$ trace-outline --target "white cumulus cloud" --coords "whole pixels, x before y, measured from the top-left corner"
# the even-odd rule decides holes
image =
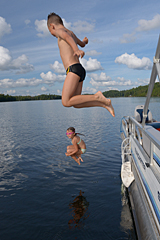
[[[72,24],[71,22],[67,22],[64,18],[63,20],[62,18],[64,26],[70,30],[77,34],[88,32],[90,32],[94,30],[94,23],[90,23],[86,21],[78,21]],[[47,26],[47,22],[44,18],[43,20],[37,20],[35,21],[36,31],[38,32],[37,35],[39,37],[46,37],[50,36],[50,33]]]
[[[77,34],[88,32],[90,32],[94,30],[94,25],[95,27],[94,23],[90,23],[86,21],[80,21],[80,20],[76,22],[75,22],[72,24],[71,22],[67,22],[64,18],[63,20],[62,18],[64,26],[70,30],[71,30]]]
[[[21,78],[16,80],[10,79],[4,79],[0,80],[0,87],[3,88],[11,88],[22,87],[37,86],[42,83],[42,79],[30,78],[32,79],[29,79]]]
[[[116,82],[117,81],[95,81],[92,77],[90,83],[90,84],[95,87],[106,86],[117,85]]]
[[[0,39],[6,34],[7,34],[11,33],[12,29],[11,30],[11,25],[6,23],[5,19],[2,17],[0,17]]]
[[[26,73],[34,70],[34,66],[28,63],[28,59],[26,55],[24,54],[20,56],[16,59],[12,59],[12,57],[10,51],[2,46],[0,46],[0,71],[9,70],[17,70],[16,74]]]
[[[8,90],[3,94],[7,95],[5,94],[12,95],[13,95],[17,92],[14,90]]]
[[[141,79],[139,77],[135,83],[136,86],[148,85],[150,80],[149,78],[145,79]]]
[[[93,94],[97,92],[97,89],[96,88],[86,87],[85,89],[84,87],[82,93],[85,94],[85,93],[89,94]]]
[[[69,22],[68,22],[64,19],[62,19],[63,21],[64,26],[70,30],[76,33],[77,34],[88,32],[89,32],[93,31],[94,27],[94,23],[90,23],[86,21],[80,21],[80,20],[76,22],[73,23]],[[37,20],[35,21],[36,31],[38,32],[37,36],[42,37],[46,37],[50,35],[50,33],[47,26],[47,22],[44,18],[43,20]]]
[[[53,71],[60,74],[65,74],[66,73],[66,69],[65,71],[63,64],[58,62],[59,61],[55,61],[54,64],[50,64],[51,69],[55,70]]]
[[[95,74],[90,74],[89,77],[91,77],[90,84],[95,87],[98,88],[96,87],[101,87],[108,86],[106,87],[115,86],[129,86],[133,85],[131,81],[132,80],[126,80],[122,77],[123,78],[118,77],[118,78],[114,80],[110,79],[112,78],[108,76],[104,73],[99,74],[101,75]]]
[[[47,84],[51,86],[52,84],[53,86],[55,82],[62,82],[64,81],[66,76],[64,75],[57,75],[53,73],[50,71],[46,73],[46,74],[42,72],[40,75],[42,79],[43,79],[45,84]]]
[[[8,66],[8,65],[11,61],[12,58],[11,57],[9,50],[1,46],[0,47],[0,70],[5,70]]]
[[[138,31],[149,31],[151,30],[160,28],[160,14],[158,14],[154,16],[152,20],[148,20],[142,19],[138,21],[138,25],[140,25],[135,29]]]
[[[41,90],[44,91],[48,91],[48,89],[47,88],[43,86],[42,88],[41,86]]]
[[[134,53],[130,55],[126,53],[124,54],[123,54],[115,59],[115,63],[124,64],[128,66],[128,68],[143,70],[148,70],[152,68],[152,64],[149,58],[144,57],[141,59],[136,56],[135,55]]]
[[[106,75],[107,74],[103,72],[102,71],[100,75],[94,73],[90,74],[89,73],[89,77],[90,77],[96,81],[106,81],[107,82],[112,80],[111,77]]]
[[[81,59],[80,60],[81,64],[82,64],[87,72],[91,72],[99,70],[102,70],[103,69],[100,62],[96,59],[89,58],[89,60],[87,60],[83,58]]]
[[[37,36],[40,37],[45,37],[50,36],[50,33],[47,26],[47,21],[45,20],[39,20],[41,21],[37,20],[35,21],[36,31],[38,32]]]

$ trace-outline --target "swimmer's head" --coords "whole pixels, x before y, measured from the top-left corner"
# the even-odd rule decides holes
[[[66,130],[69,131],[76,133],[75,132],[75,128],[74,127],[70,127]]]
[[[71,127],[69,129],[68,127],[66,134],[69,139],[73,139],[76,134],[75,133],[75,128]]]
[[[67,130],[67,132],[73,132],[73,133],[76,137],[77,134],[80,135],[86,136],[84,134],[78,133],[75,132],[75,128],[73,127],[69,127]]]
[[[63,25],[63,21],[62,21],[61,17],[53,12],[54,13],[50,13],[48,16],[47,23],[48,28],[49,28],[51,23],[55,24],[56,25],[60,25],[58,24]]]

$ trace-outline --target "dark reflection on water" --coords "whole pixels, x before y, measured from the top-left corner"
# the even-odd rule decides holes
[[[121,186],[121,197],[122,205],[121,216],[121,220],[120,224],[122,228],[123,231],[127,233],[129,232],[128,230],[130,230],[130,237],[129,235],[130,238],[128,239],[136,239],[137,237],[137,236],[134,230],[134,227],[132,219],[132,215],[130,210],[130,206],[129,202],[127,189],[125,188],[123,184]]]
[[[89,208],[89,203],[86,199],[82,194],[84,194],[85,193],[80,190],[80,192],[78,196],[69,204],[69,208],[71,209],[71,213],[72,217],[68,222],[69,228],[71,229],[76,228],[80,229],[80,228],[84,227],[85,221],[89,216],[89,214],[87,214],[88,206]]]
[[[111,240],[126,239],[135,240],[133,224],[128,205],[121,194],[121,181],[120,177],[121,159],[121,155],[120,148],[121,144],[120,133],[120,123],[123,115],[133,115],[135,106],[145,103],[143,98],[135,98],[123,99],[112,99],[115,108],[116,116],[114,120],[105,109],[95,108],[82,109],[66,108],[62,106],[60,101],[43,101],[4,103],[0,103],[0,188],[0,217],[1,221],[0,230],[0,240],[7,240],[13,239],[20,240],[35,239],[42,240],[62,240],[78,239],[89,240],[106,239]],[[65,134],[66,129],[70,126],[74,126],[77,131],[85,134],[84,140],[87,146],[87,150],[83,158],[84,162],[79,166],[72,158],[64,156],[68,144],[68,140]],[[159,115],[158,111],[159,101],[152,99],[150,105],[150,109],[154,117],[158,119]]]

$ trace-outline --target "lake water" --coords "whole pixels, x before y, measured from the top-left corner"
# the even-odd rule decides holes
[[[121,155],[120,148],[121,144],[120,133],[120,126],[121,118],[125,115],[134,115],[134,110],[136,106],[145,102],[145,98],[113,98],[112,102],[115,109],[116,117],[114,118],[109,114],[107,110],[100,108],[76,109],[63,107],[60,100],[52,101],[40,101],[18,102],[0,103],[0,215],[1,222],[0,227],[0,239],[3,240],[29,240],[34,239],[41,240],[70,240],[74,239],[93,240],[116,240],[125,239],[136,240],[132,219],[126,199],[121,188],[120,170],[121,166]],[[87,146],[87,151],[83,156],[84,161],[80,166],[70,157],[65,156],[66,147],[71,143],[66,136],[66,129],[71,126],[75,126],[77,132],[85,134],[84,140]],[[150,109],[154,117],[160,120],[159,112],[160,98],[152,98],[150,104]]]

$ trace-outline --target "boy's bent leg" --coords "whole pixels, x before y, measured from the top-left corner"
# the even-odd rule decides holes
[[[115,114],[114,109],[111,103],[111,100],[106,98],[105,97],[99,90],[96,94],[94,94],[96,100],[94,101],[89,101],[84,104],[83,103],[81,104],[74,105],[75,108],[93,107],[102,107],[108,110],[113,117],[115,117]],[[86,95],[89,96],[91,95]]]
[[[115,116],[114,111],[114,109],[111,103],[111,100],[104,97],[104,96],[100,91],[93,95],[75,95],[81,91],[82,85],[78,85],[83,83],[79,83],[79,76],[71,72],[69,73],[68,73],[64,83],[62,94],[62,104],[67,107],[69,107],[74,106],[75,108],[94,107],[98,106],[99,107],[103,107],[107,109],[111,114],[113,116]]]
[[[62,93],[62,102],[63,106],[68,107],[69,107],[73,106],[70,100],[71,98],[77,94],[77,90],[79,86],[77,86],[81,83],[79,83],[80,77],[77,75],[71,72],[69,72],[66,77],[65,81],[64,82]],[[81,92],[78,93],[81,94]],[[81,89],[82,91],[82,88]]]

